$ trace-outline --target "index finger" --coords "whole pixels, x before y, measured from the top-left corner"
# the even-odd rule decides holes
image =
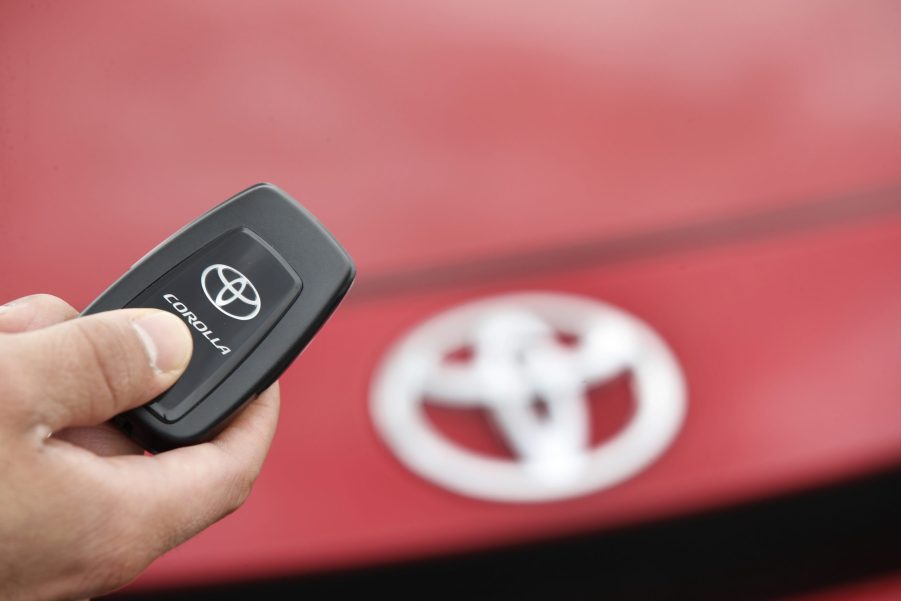
[[[155,540],[158,554],[176,546],[238,508],[246,499],[259,473],[274,436],[279,410],[279,392],[277,382],[248,405],[223,432],[210,442],[172,450],[150,457],[117,457],[108,459],[121,464],[127,494],[134,495],[134,501],[128,505],[139,510],[143,524],[140,529],[147,540]]]
[[[0,307],[0,332],[7,333],[19,333],[39,329],[74,318],[79,314],[75,309],[62,299],[48,294],[35,294],[14,300]]]

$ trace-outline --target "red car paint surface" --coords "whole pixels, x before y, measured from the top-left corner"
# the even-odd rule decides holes
[[[154,564],[135,586],[157,586],[317,570],[485,547],[699,511],[840,479],[901,461],[901,376],[896,368],[901,344],[901,192],[865,193],[901,183],[901,16],[892,2],[693,4],[568,2],[536,6],[502,2],[278,3],[12,3],[0,6],[0,295],[3,299],[46,290],[83,307],[148,249],[208,207],[256,181],[274,181],[310,208],[339,238],[358,262],[361,277],[347,302],[283,380],[283,414],[276,442],[253,496],[239,512]],[[615,488],[571,501],[519,506],[471,500],[443,490],[407,472],[378,439],[367,412],[370,377],[388,346],[418,321],[459,303],[496,293],[537,289],[591,295],[637,314],[667,339],[685,370],[689,391],[689,417],[671,449],[645,472]],[[475,420],[455,428],[462,445],[483,435]],[[625,241],[630,253],[604,252],[609,241]]]

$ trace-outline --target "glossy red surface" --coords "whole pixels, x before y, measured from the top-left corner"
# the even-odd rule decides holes
[[[842,478],[901,460],[901,377],[896,369],[901,343],[901,193],[887,192],[876,204],[853,195],[901,182],[901,18],[894,3],[750,3],[746,5],[577,2],[526,5],[498,2],[283,3],[3,3],[0,20],[0,298],[46,291],[83,307],[142,254],[197,214],[257,180],[274,181],[309,207],[343,242],[361,267],[358,288],[283,380],[283,416],[275,446],[253,497],[241,511],[156,563],[135,586],[157,586],[342,567],[494,545],[696,511]],[[437,488],[403,469],[376,437],[367,409],[369,379],[386,347],[422,319],[471,298],[527,288],[593,295],[643,317],[670,343],[686,370],[690,414],[672,450],[640,476],[610,491],[563,503],[515,506],[470,500]],[[812,205],[782,229],[779,217],[749,237],[730,227],[695,244],[668,245],[666,234],[646,234],[641,252],[624,257],[564,250],[573,243],[611,240],[793,207],[828,198],[848,198],[838,206],[864,217],[822,219],[824,209]],[[387,277],[446,264],[462,265],[445,281],[413,278],[386,292]],[[514,258],[547,249],[565,249],[531,271]],[[508,257],[489,278],[469,278],[494,257]]]
[[[234,574],[400,558],[634,522],[797,489],[897,461],[901,456],[901,379],[894,368],[901,349],[901,282],[896,261],[901,249],[901,220],[894,222],[669,255],[610,267],[558,270],[500,282],[373,300],[350,301],[282,381],[286,399],[281,430],[253,497],[241,512],[160,561],[150,573],[169,578],[192,579],[194,570],[224,578]],[[367,394],[371,373],[386,347],[412,325],[435,312],[475,297],[527,288],[587,294],[626,307],[658,329],[680,359],[688,381],[690,404],[685,426],[670,450],[641,475],[611,490],[572,501],[525,506],[488,503],[463,498],[433,486],[405,470],[380,443],[369,420]]]

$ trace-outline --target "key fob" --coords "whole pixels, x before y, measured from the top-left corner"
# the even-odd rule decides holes
[[[122,308],[147,307],[170,311],[184,320],[193,336],[194,352],[184,375],[169,389],[146,405],[115,417],[112,422],[151,453],[210,440],[251,400],[273,383],[305,347],[344,297],[356,275],[353,262],[331,234],[306,210],[275,186],[261,183],[242,192],[204,214],[152,250],[84,310],[83,315]]]

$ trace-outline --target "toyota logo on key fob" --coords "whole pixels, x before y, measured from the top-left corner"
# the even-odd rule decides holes
[[[83,315],[121,308],[144,307],[163,309],[179,315],[187,324],[194,339],[194,353],[183,375],[172,387],[145,406],[118,415],[112,422],[149,451],[154,452],[210,440],[254,397],[271,385],[305,347],[341,301],[356,275],[353,261],[331,234],[307,211],[274,185],[260,184],[242,192],[198,218],[141,259],[84,311]]]

